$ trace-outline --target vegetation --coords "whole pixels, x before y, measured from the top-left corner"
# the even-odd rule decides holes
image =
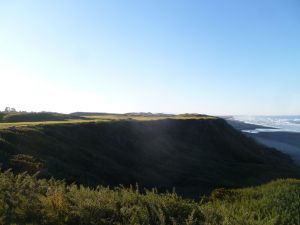
[[[174,119],[185,119],[183,120],[192,119],[215,119],[215,117],[205,115],[195,114],[184,114],[180,115],[162,114],[156,114],[134,113],[119,114],[99,113],[90,113],[80,112],[69,114],[52,113],[44,112],[37,113],[17,112],[0,112],[0,129],[14,128],[18,127],[35,126],[39,125],[66,124],[98,122],[107,122],[123,120],[128,120],[147,121],[151,120]]]
[[[218,189],[213,192],[208,202],[201,207],[202,212],[206,219],[206,223],[210,224],[247,225],[285,225],[300,224],[300,215],[299,211],[300,205],[300,180],[292,179],[285,180],[279,180],[257,187],[234,190]]]
[[[277,151],[258,144],[230,126],[224,120],[204,115],[191,114],[177,115],[153,115],[133,113],[119,115],[105,114],[84,114],[77,115],[51,114],[26,114],[9,112],[0,114],[0,162],[3,169],[11,168],[11,171],[0,172],[0,224],[63,225],[75,224],[129,225],[231,225],[300,224],[300,180],[293,179],[279,180],[254,188],[236,189],[231,188],[262,184],[277,178],[300,177],[299,168],[294,165],[289,157]],[[130,185],[138,183],[140,188]],[[173,192],[165,192],[173,189]]]
[[[109,120],[107,115],[107,122],[71,122],[62,124],[58,123],[21,127],[14,127],[0,130],[0,161],[4,169],[12,168],[15,173],[26,171],[31,174],[39,172],[38,177],[63,179],[67,182],[95,186],[99,184],[117,186],[121,184],[127,186],[137,183],[141,186],[150,189],[155,186],[158,190],[172,190],[173,186],[180,195],[194,198],[220,187],[232,188],[260,184],[278,178],[299,177],[299,169],[294,166],[289,158],[275,150],[259,145],[231,127],[224,120],[202,116],[196,119],[190,115],[186,115],[182,118],[160,119],[130,119]]]
[[[0,224],[60,225],[87,224],[102,225],[199,225],[253,225],[300,224],[300,216],[299,212],[300,202],[300,180],[280,180],[254,188],[231,190],[221,189],[214,191],[210,197],[205,197],[198,201],[183,199],[173,192],[161,194],[154,190],[141,192],[136,188],[126,188],[120,187],[112,189],[107,187],[99,186],[93,189],[87,187],[74,185],[66,185],[63,181],[38,179],[34,176],[24,174],[14,175],[9,171],[0,174]]]
[[[3,123],[25,122],[30,122],[49,121],[64,121],[72,119],[84,119],[82,118],[77,116],[64,114],[45,112],[36,113],[34,112],[30,113],[26,112],[10,112],[6,113],[0,113],[0,122]]]

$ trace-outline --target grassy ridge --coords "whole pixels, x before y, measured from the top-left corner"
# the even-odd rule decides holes
[[[128,120],[147,121],[151,120],[174,119],[185,119],[183,120],[192,119],[215,119],[215,117],[205,115],[191,114],[174,115],[160,114],[153,114],[149,115],[129,113],[125,114],[94,113],[75,113],[69,114],[51,113],[45,112],[37,113],[17,112],[15,113],[0,113],[0,129],[5,129],[9,128],[22,127],[44,125],[66,124],[79,123],[102,122],[106,122],[124,120]]]
[[[183,117],[186,119],[133,120],[127,119],[116,120],[105,122],[94,122],[39,125],[6,129],[0,130],[0,160],[3,168],[12,168],[16,172],[28,171],[32,173],[39,172],[41,177],[48,177],[53,176],[59,179],[64,179],[68,182],[74,182],[93,186],[98,184],[109,185],[128,185],[138,183],[142,186],[149,188],[156,187],[160,190],[171,190],[174,186],[181,195],[194,197],[208,192],[217,187],[239,187],[267,182],[275,178],[299,177],[299,169],[293,166],[290,159],[286,156],[276,151],[257,144],[234,129],[221,119],[196,119]]]
[[[300,180],[280,180],[254,188],[231,190],[219,189],[213,192],[211,196],[203,198],[200,202],[183,199],[174,193],[159,194],[155,191],[145,191],[141,192],[134,188],[119,188],[111,189],[101,186],[94,189],[73,185],[67,185],[63,182],[52,179],[48,180],[39,180],[32,176],[21,174],[16,176],[8,171],[0,174],[0,224],[63,225],[83,224],[106,225],[228,225],[269,225],[300,224]]]
[[[29,122],[48,121],[63,121],[73,119],[82,119],[82,118],[77,116],[65,114],[56,113],[44,112],[37,113],[33,112],[32,113],[24,112],[12,112],[8,113],[1,113],[0,120],[0,122],[6,123],[23,122]]]

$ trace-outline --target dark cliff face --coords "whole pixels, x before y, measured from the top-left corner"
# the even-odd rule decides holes
[[[138,183],[141,187],[164,189],[171,189],[176,186],[177,191],[183,194],[205,193],[216,187],[237,187],[256,184],[280,177],[299,177],[299,172],[288,157],[276,151],[257,144],[252,140],[233,128],[222,119],[184,120],[167,119],[151,121],[122,121],[95,123],[55,125],[48,125],[0,130],[0,158],[3,168],[12,167],[14,171],[18,172],[26,170],[32,173],[39,171],[41,176],[48,177],[52,176],[71,182],[75,182],[87,185],[95,185],[99,184],[110,185],[126,185]]]

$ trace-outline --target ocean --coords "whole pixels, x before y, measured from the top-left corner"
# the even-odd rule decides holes
[[[244,130],[242,131],[250,133],[271,132],[295,132],[300,133],[300,116],[233,116],[232,119],[235,120],[243,122],[248,124],[252,124],[262,126],[267,128],[259,128],[252,130]]]

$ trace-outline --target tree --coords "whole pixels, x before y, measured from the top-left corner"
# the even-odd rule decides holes
[[[16,109],[15,108],[5,107],[5,111],[3,112],[16,112]]]

